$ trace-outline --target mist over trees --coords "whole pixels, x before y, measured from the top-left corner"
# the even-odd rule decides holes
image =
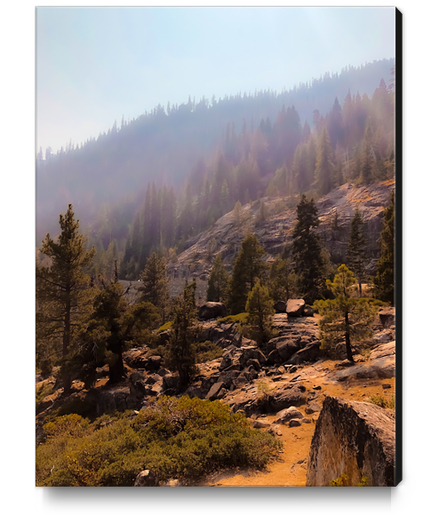
[[[115,123],[109,131],[80,145],[70,144],[55,155],[47,148],[43,161],[43,150],[39,151],[37,162],[37,244],[49,230],[57,230],[51,224],[66,203],[73,202],[86,237],[98,250],[93,264],[95,275],[102,270],[112,275],[114,261],[119,261],[119,279],[136,279],[153,252],[172,258],[187,247],[189,238],[212,226],[218,218],[236,207],[266,196],[291,196],[308,193],[319,196],[348,181],[364,184],[394,176],[394,121],[393,60],[382,60],[358,68],[347,67],[338,74],[329,74],[281,93],[266,91],[239,94],[221,99],[189,99],[187,104],[159,106],[135,119]]]

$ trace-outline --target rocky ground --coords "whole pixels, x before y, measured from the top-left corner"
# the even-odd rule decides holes
[[[238,470],[219,473],[201,482],[206,485],[289,486],[305,486],[311,443],[319,416],[326,396],[339,397],[351,401],[367,402],[374,396],[389,400],[395,395],[395,320],[393,308],[382,308],[375,322],[373,338],[355,351],[355,365],[343,359],[333,360],[322,354],[318,337],[318,316],[290,316],[286,313],[275,314],[273,325],[279,335],[260,348],[255,343],[241,336],[236,330],[235,324],[223,324],[216,319],[201,321],[200,341],[212,341],[224,350],[222,357],[199,365],[199,374],[185,393],[191,396],[220,401],[229,405],[234,412],[241,411],[247,416],[254,427],[270,432],[284,442],[284,450],[280,453],[279,460],[271,464],[266,471],[257,472]],[[37,377],[37,388],[44,386],[56,390],[37,404],[37,441],[44,441],[42,426],[46,415],[57,409],[64,413],[72,411],[86,416],[97,416],[117,410],[144,408],[150,400],[162,394],[175,395],[178,378],[164,367],[161,356],[152,355],[148,348],[134,348],[124,354],[127,376],[121,384],[109,386],[107,365],[98,370],[98,378],[94,388],[86,390],[83,383],[74,380],[72,393],[66,400],[54,377],[45,378]],[[166,341],[169,333],[161,333],[160,342]]]

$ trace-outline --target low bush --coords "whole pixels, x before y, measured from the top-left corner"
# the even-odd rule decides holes
[[[236,323],[237,324],[246,324],[248,319],[248,313],[244,312],[245,313],[240,313],[236,315],[229,315],[225,317],[218,319],[217,324],[217,325],[226,324]]]
[[[251,428],[244,415],[231,413],[228,407],[217,401],[211,401],[186,396],[178,398],[162,397],[136,415],[131,412],[109,416],[105,415],[92,423],[76,414],[57,418],[44,426],[47,437],[45,442],[38,446],[36,452],[36,481],[38,486],[131,486],[140,470],[149,469],[155,471],[161,481],[175,478],[190,482],[220,469],[240,466],[244,467],[263,468],[278,452],[283,444],[270,435]]]
[[[395,398],[393,395],[389,397],[385,397],[379,394],[374,394],[376,395],[372,395],[369,399],[369,403],[370,402],[379,406],[383,408],[394,409],[395,407]]]

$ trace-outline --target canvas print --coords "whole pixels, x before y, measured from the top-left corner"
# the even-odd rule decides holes
[[[390,487],[401,480],[400,385],[400,146],[401,24],[399,11],[392,7],[263,8],[40,7],[36,9],[36,445],[35,481],[37,486]]]

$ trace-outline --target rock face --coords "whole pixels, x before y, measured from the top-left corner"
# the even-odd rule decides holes
[[[382,213],[389,200],[390,194],[394,187],[394,181],[386,181],[357,187],[350,183],[344,184],[319,199],[316,203],[320,222],[318,231],[329,253],[342,261],[346,259],[346,253],[351,220],[357,206],[364,220],[364,227],[367,237],[367,273],[373,274],[379,253],[378,241],[382,227]],[[195,277],[199,280],[206,280],[210,274],[212,263],[208,261],[208,243],[215,241],[214,256],[221,252],[224,264],[229,272],[244,238],[244,225],[236,223],[233,210],[220,218],[207,230],[189,239],[186,244],[186,249],[180,254],[176,262],[169,264],[169,274],[175,277]],[[241,216],[247,219],[251,232],[257,234],[260,242],[268,253],[267,258],[270,262],[272,256],[282,251],[286,243],[291,243],[293,229],[296,219],[296,208],[287,206],[280,212],[279,207],[284,199],[267,197],[263,200],[268,211],[268,216],[264,223],[257,225],[259,207],[254,201],[241,207]],[[338,217],[338,229],[334,230],[333,223],[335,211]]]
[[[225,317],[227,314],[227,310],[224,304],[219,302],[207,302],[201,306],[198,313],[198,317],[203,320],[207,320],[217,318]]]
[[[363,478],[367,476],[369,486],[394,486],[395,468],[395,419],[392,412],[370,403],[352,402],[336,397],[326,397],[316,427],[309,455],[306,486],[329,486],[331,480],[337,479],[344,473],[347,477],[347,486],[357,486]]]

